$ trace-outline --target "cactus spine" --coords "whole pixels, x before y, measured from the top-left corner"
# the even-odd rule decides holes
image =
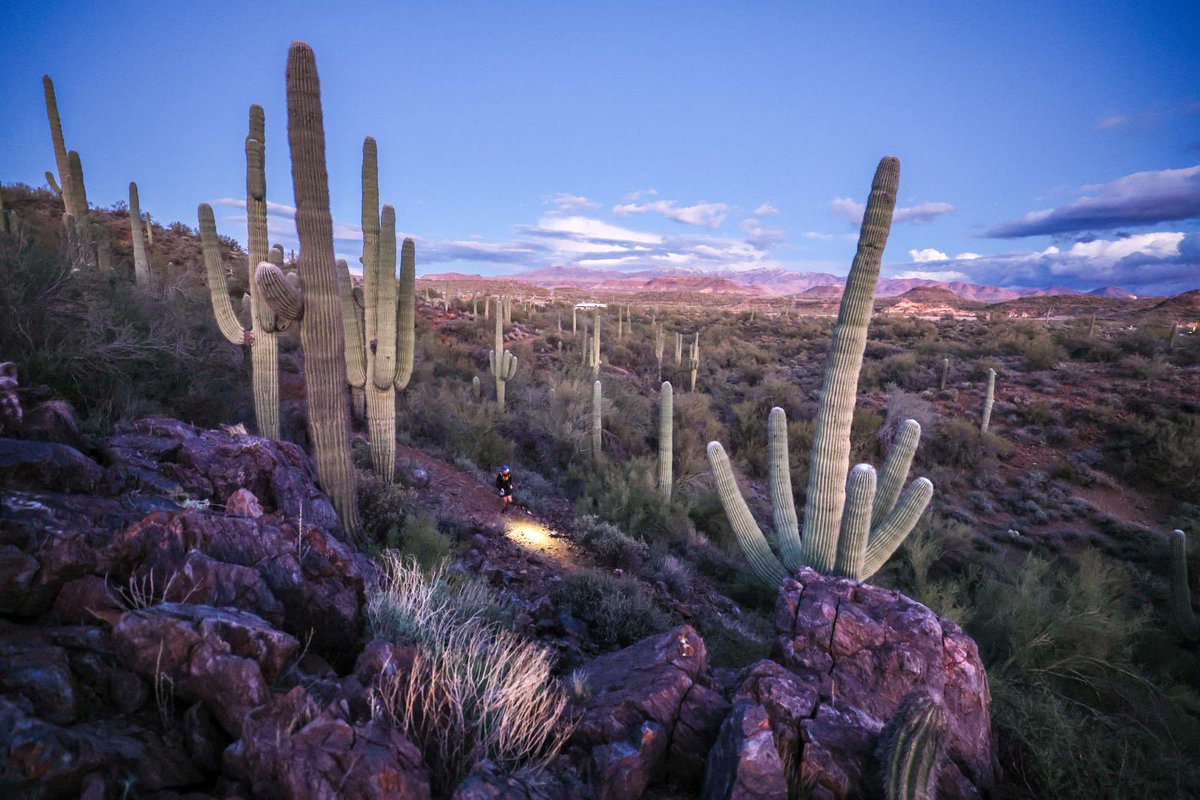
[[[349,442],[350,427],[345,356],[345,338],[334,253],[319,80],[312,47],[302,42],[291,43],[286,73],[289,140],[300,252],[302,290],[291,283],[279,268],[267,262],[257,266],[256,279],[264,300],[278,316],[298,323],[303,351],[310,438],[321,485],[330,496],[347,534],[355,538],[360,528]]]
[[[699,346],[699,332],[696,332],[694,340],[691,349],[689,362],[690,368],[690,391],[694,393],[696,389],[696,384],[698,369],[700,363]]]
[[[595,461],[599,462],[602,456],[602,388],[600,380],[594,380],[592,398],[593,402],[592,413],[592,454]]]
[[[250,294],[250,330],[245,330],[233,312],[226,282],[212,209],[205,203],[199,208],[200,228],[211,300],[216,320],[222,333],[232,344],[251,346],[252,378],[257,428],[260,436],[275,439],[280,437],[280,423],[277,331],[282,328],[269,306],[261,300],[255,277],[258,265],[269,259],[267,225],[267,204],[265,194],[265,125],[262,107],[253,104],[249,111],[249,132],[245,141],[248,241],[247,265]],[[131,184],[131,222],[136,218],[136,186]],[[148,262],[144,280],[149,284]],[[137,231],[135,227],[135,273]]]
[[[987,434],[993,407],[994,399],[995,383],[996,373],[994,369],[989,369],[988,374],[988,380],[983,409],[980,429],[982,433]]]
[[[662,382],[660,393],[659,438],[658,488],[664,505],[670,506],[673,483],[673,390],[671,382]]]
[[[1174,530],[1169,536],[1170,556],[1170,603],[1173,620],[1181,636],[1191,642],[1200,641],[1200,624],[1192,607],[1191,592],[1188,575],[1186,534],[1181,530]]]
[[[948,357],[943,359],[939,389],[941,390],[945,390],[947,385],[950,363]]]
[[[881,734],[878,746],[878,757],[883,773],[884,795],[887,800],[936,800],[937,785],[946,733],[945,711],[923,692],[914,692],[904,699]]]
[[[495,378],[496,388],[496,400],[498,409],[503,413],[505,406],[505,394],[506,382],[514,376],[518,366],[518,359],[510,352],[504,350],[503,329],[503,322],[505,315],[504,307],[508,305],[503,299],[498,297],[495,318],[495,347],[489,354],[489,367],[492,374]]]
[[[134,264],[135,282],[138,287],[147,291],[150,287],[150,276],[146,245],[143,235],[142,219],[141,215],[138,188],[135,182],[129,182],[129,216],[131,227]]]
[[[740,545],[759,578],[774,587],[801,565],[826,573],[837,572],[862,581],[877,571],[913,528],[932,496],[932,483],[921,477],[900,493],[919,440],[920,426],[914,421],[906,421],[893,444],[877,487],[875,469],[866,464],[849,471],[850,429],[874,293],[897,192],[899,161],[888,157],[877,168],[859,239],[858,251],[848,276],[824,376],[811,458],[803,541],[800,537],[788,461],[786,417],[782,408],[772,408],[768,422],[768,442],[774,527],[783,563],[774,555],[738,489],[727,455],[718,441],[708,444],[708,456],[723,505]]]

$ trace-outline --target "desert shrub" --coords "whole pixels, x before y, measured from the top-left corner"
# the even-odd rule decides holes
[[[879,428],[879,436],[886,448],[890,448],[897,432],[905,420],[912,419],[921,424],[922,438],[935,436],[938,419],[938,414],[933,404],[917,395],[900,390],[895,389],[887,393],[885,423]]]
[[[622,530],[629,531],[648,540],[668,535],[678,526],[678,510],[673,511],[664,506],[655,486],[656,466],[646,458],[622,463],[606,460],[582,473],[584,488],[582,495],[576,503],[576,512],[582,515],[595,515],[614,524]]]
[[[645,543],[628,535],[615,526],[594,516],[580,518],[578,525],[579,542],[604,566],[632,569],[641,565],[649,555],[649,548]]]
[[[402,527],[415,502],[412,491],[398,484],[387,482],[372,472],[365,470],[356,470],[356,488],[365,539],[370,542],[385,543],[393,547],[397,546]]]
[[[706,614],[696,620],[697,629],[704,639],[709,665],[719,668],[739,668],[769,657],[775,634],[774,626],[763,613],[744,612],[740,614],[718,613]]]
[[[451,547],[450,538],[439,533],[436,519],[429,514],[409,515],[405,520],[400,532],[400,554],[412,557],[418,565],[426,569],[431,569],[449,554]]]
[[[1121,372],[1129,377],[1140,380],[1158,381],[1167,378],[1173,371],[1172,365],[1162,356],[1157,356],[1150,358],[1134,354],[1121,359],[1118,366]]]
[[[551,672],[553,658],[549,650],[487,620],[479,608],[491,600],[487,589],[478,584],[451,585],[441,571],[426,574],[414,562],[390,555],[385,562],[385,580],[368,596],[367,613],[374,635],[394,642],[415,644],[418,649],[410,670],[384,671],[371,700],[422,752],[435,794],[447,796],[481,759],[488,758],[507,770],[541,768],[557,755],[572,730],[564,715],[568,694]]]
[[[937,436],[928,440],[924,449],[930,460],[941,465],[963,470],[976,468],[987,459],[996,456],[998,439],[990,434],[982,434],[977,423],[961,419],[951,419],[943,422],[939,427]]]
[[[615,576],[595,570],[579,570],[566,575],[556,590],[556,600],[562,609],[588,623],[592,639],[603,648],[610,649],[631,644],[647,636],[666,630],[670,624],[669,618],[656,604],[642,584],[633,578]]]
[[[1200,503],[1200,416],[1161,409],[1155,417],[1136,416],[1110,428],[1112,436],[1106,448],[1110,465],[1136,482],[1146,485],[1155,485],[1172,489],[1180,500]]]

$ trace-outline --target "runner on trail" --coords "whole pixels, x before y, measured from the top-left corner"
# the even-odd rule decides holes
[[[496,478],[496,487],[502,502],[501,514],[506,513],[510,504],[514,501],[513,493],[514,491],[512,479],[508,465],[503,464]]]

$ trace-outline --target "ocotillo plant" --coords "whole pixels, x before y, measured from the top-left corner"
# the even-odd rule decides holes
[[[503,413],[505,406],[505,394],[506,382],[514,377],[518,364],[518,359],[510,352],[504,350],[503,330],[504,308],[508,304],[498,297],[495,318],[495,347],[489,354],[489,367],[492,374],[495,378],[496,388],[496,400],[498,409]]]
[[[1192,607],[1191,592],[1188,573],[1186,534],[1181,530],[1174,530],[1169,537],[1170,553],[1170,570],[1171,586],[1170,603],[1173,620],[1180,634],[1187,640],[1193,642],[1200,641],[1200,624]]]
[[[941,390],[945,390],[947,385],[950,363],[948,358],[944,358],[942,366],[941,377],[939,387]]]
[[[708,456],[722,504],[741,547],[759,578],[774,588],[802,565],[863,581],[877,571],[913,528],[932,496],[932,482],[920,477],[897,497],[893,492],[904,482],[919,439],[920,426],[910,419],[902,426],[885,463],[878,494],[874,467],[863,463],[849,471],[851,425],[875,289],[895,203],[899,172],[899,160],[889,157],[881,161],[875,175],[860,234],[857,252],[847,279],[823,379],[811,454],[803,541],[800,536],[788,462],[787,425],[784,409],[774,407],[769,414],[768,433],[771,497],[780,556],[774,555],[739,491],[727,455],[719,442],[709,442]]]
[[[309,433],[320,483],[332,500],[347,534],[356,538],[360,528],[349,442],[350,425],[343,323],[334,252],[319,79],[312,47],[302,42],[293,42],[288,53],[287,78],[288,129],[300,254],[300,276],[304,289],[295,286],[280,269],[269,263],[258,264],[255,278],[264,300],[279,317],[298,323],[304,362]]]
[[[700,363],[699,344],[699,333],[696,332],[693,344],[692,344],[689,363],[690,369],[690,391],[694,393],[696,389],[696,384],[698,369]]]
[[[655,327],[655,354],[657,362],[658,375],[660,381],[662,378],[662,365],[665,346],[665,333],[661,325]]]
[[[136,182],[129,182],[129,216],[131,228],[134,264],[135,284],[144,290],[150,290],[150,274],[146,243],[143,236],[143,229],[138,190]]]
[[[600,381],[596,380],[593,384],[592,403],[592,454],[595,461],[599,462],[602,456],[602,386]]]
[[[662,382],[660,393],[658,484],[659,491],[664,505],[669,507],[671,501],[673,478],[673,388],[671,382]]]
[[[938,779],[946,735],[945,711],[924,692],[915,691],[904,699],[880,735],[877,750],[878,761],[881,766],[884,795],[887,800],[936,800]]]
[[[268,260],[267,205],[265,189],[265,125],[262,107],[253,104],[249,111],[249,132],[245,140],[248,241],[247,267],[250,293],[250,330],[245,330],[233,311],[220,252],[215,221],[211,207],[203,203],[199,208],[200,229],[211,301],[215,318],[222,333],[231,344],[251,346],[253,392],[258,434],[276,440],[280,435],[280,420],[277,331],[283,327],[269,306],[260,299],[261,292],[256,285],[255,276],[259,264]],[[137,217],[132,203],[136,201],[136,186],[131,184],[131,221]],[[148,261],[144,280],[149,283]],[[135,263],[137,241],[135,228]]]
[[[594,313],[592,339],[592,350],[591,365],[594,376],[598,377],[600,370],[601,360],[600,334],[601,336],[600,310],[598,307]]]
[[[982,433],[987,434],[994,401],[994,397],[996,373],[994,369],[989,369],[988,374],[988,381],[982,414],[981,425],[980,429]]]

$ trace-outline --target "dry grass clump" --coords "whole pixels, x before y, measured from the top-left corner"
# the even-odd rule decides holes
[[[503,628],[489,614],[497,601],[484,584],[468,582],[454,587],[440,568],[425,574],[414,561],[389,553],[384,560],[386,578],[369,599],[368,612],[374,634],[393,641],[416,643],[419,651],[409,672],[398,672],[376,690],[377,708],[417,745],[429,767],[435,792],[448,794],[484,757],[509,770],[542,769],[561,749],[572,729],[564,716],[568,695],[551,673],[551,652]]]

